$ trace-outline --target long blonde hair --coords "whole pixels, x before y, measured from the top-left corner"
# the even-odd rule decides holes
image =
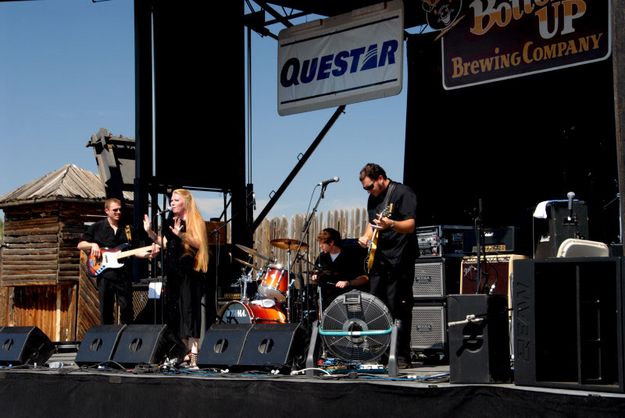
[[[208,247],[208,243],[206,225],[191,193],[185,189],[177,189],[172,192],[181,196],[184,200],[186,219],[186,232],[191,237],[198,240],[200,244],[194,260],[194,270],[206,273],[208,269],[209,254]],[[183,242],[184,247],[187,252],[190,246],[185,242]]]

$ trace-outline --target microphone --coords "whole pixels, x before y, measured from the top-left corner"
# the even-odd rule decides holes
[[[567,193],[568,203],[568,210],[571,211],[572,211],[573,204],[573,200],[575,196],[575,193],[571,191]]]
[[[572,221],[573,219],[573,200],[575,196],[575,193],[571,191],[567,193],[568,203],[568,210],[569,212],[568,221]]]
[[[337,182],[339,182],[340,178],[335,176],[336,177],[334,177],[330,179],[325,180],[319,183],[318,182],[318,186],[325,186],[330,183]]]

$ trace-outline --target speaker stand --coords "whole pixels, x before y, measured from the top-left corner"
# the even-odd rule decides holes
[[[391,377],[398,377],[397,349],[398,329],[400,325],[400,321],[396,320],[392,327],[391,338],[389,350],[389,358],[387,366],[388,375]]]
[[[319,325],[319,321],[315,320],[312,325],[312,331],[310,339],[309,347],[306,360],[306,376],[311,377],[319,375],[319,370],[316,369],[316,361],[320,342],[318,329]]]

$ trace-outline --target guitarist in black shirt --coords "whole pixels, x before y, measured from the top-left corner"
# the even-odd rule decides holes
[[[417,244],[414,232],[416,224],[416,195],[410,187],[393,181],[388,178],[384,169],[377,164],[369,163],[361,169],[359,178],[363,187],[369,194],[367,205],[369,224],[365,232],[358,240],[361,246],[369,248],[369,280],[371,293],[386,304],[393,318],[401,321],[398,336],[398,362],[400,367],[409,367],[411,354],[410,341],[413,302],[412,287],[414,276],[414,264],[417,253]]]
[[[90,225],[77,246],[81,250],[85,251],[92,259],[101,259],[106,249],[111,249],[130,244],[133,238],[134,231],[130,225],[123,225],[120,220],[122,208],[121,201],[116,198],[110,198],[105,200],[104,209],[107,217]],[[116,299],[120,309],[120,322],[127,325],[133,321],[132,291],[132,285],[130,269],[130,262],[122,266],[104,269],[97,275],[96,282],[99,294],[100,312],[102,324],[114,324],[114,303]],[[154,245],[150,247],[146,247],[143,251],[137,251],[134,255],[140,258],[150,258],[158,252],[158,247]]]

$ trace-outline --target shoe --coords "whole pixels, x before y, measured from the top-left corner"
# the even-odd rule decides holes
[[[189,368],[191,369],[195,369],[195,370],[199,369],[197,365],[197,361],[198,355],[197,353],[191,353],[190,355]]]
[[[398,357],[397,360],[398,368],[401,369],[407,369],[412,367],[412,364],[410,360],[404,357]]]

